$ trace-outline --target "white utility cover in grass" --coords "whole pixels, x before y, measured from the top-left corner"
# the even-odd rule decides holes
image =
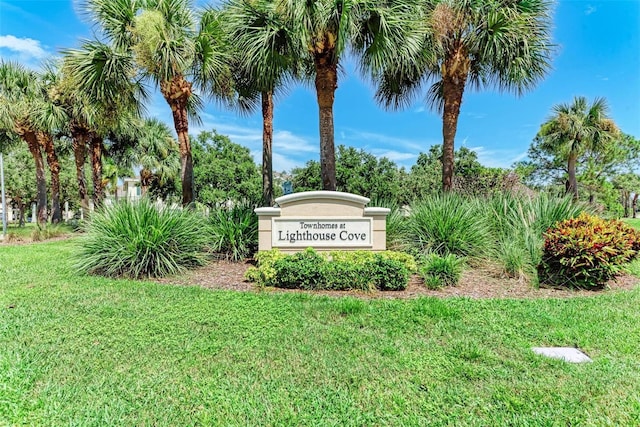
[[[569,347],[535,347],[531,349],[537,354],[552,358],[559,359],[563,360],[570,363],[579,363],[592,362],[592,360],[585,354],[577,348]]]

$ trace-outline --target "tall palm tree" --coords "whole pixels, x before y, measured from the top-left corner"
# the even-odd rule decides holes
[[[94,21],[116,50],[132,55],[143,76],[153,81],[157,86],[171,109],[180,148],[181,162],[182,202],[185,206],[194,202],[193,183],[193,164],[188,131],[189,117],[197,119],[196,110],[202,104],[194,89],[205,95],[217,95],[226,96],[231,92],[228,47],[218,16],[218,12],[212,9],[202,12],[198,23],[190,0],[151,0],[144,2],[133,0],[87,0],[87,8]]]
[[[387,108],[396,108],[408,104],[425,84],[430,84],[426,98],[428,104],[442,115],[443,153],[443,191],[451,191],[454,169],[454,143],[463,95],[469,85],[476,89],[492,87],[502,91],[510,91],[520,95],[534,86],[550,69],[550,56],[552,52],[550,0],[422,0],[425,19],[423,47],[417,56],[399,56],[380,70],[374,70],[374,79],[378,84],[376,99]]]
[[[34,115],[41,107],[41,82],[35,72],[29,70],[17,63],[0,61],[0,127],[4,131],[14,134],[26,142],[36,166],[36,177],[37,195],[36,199],[37,213],[37,220],[39,224],[47,224],[47,187],[42,149],[39,139],[39,132]]]
[[[57,86],[58,76],[58,71],[55,63],[50,62],[45,64],[43,71],[39,73],[41,98],[40,108],[34,111],[34,118],[39,129],[37,133],[37,138],[45,153],[50,172],[51,181],[50,185],[51,189],[51,222],[55,224],[62,220],[62,211],[60,201],[60,196],[61,192],[60,185],[60,164],[54,143],[54,136],[63,134],[63,130],[67,125],[69,118],[65,110],[58,101],[58,90]]]
[[[386,1],[372,0],[320,0],[314,1],[278,0],[277,7],[282,9],[288,21],[288,29],[299,45],[299,50],[304,54],[303,58],[314,80],[319,111],[320,159],[323,190],[336,190],[334,126],[333,107],[338,81],[338,76],[341,63],[350,50],[356,53],[363,69],[379,70],[382,65],[394,60],[395,51],[402,56],[417,56],[419,52],[419,34],[414,27],[418,13],[414,6],[415,2],[407,0]]]
[[[268,0],[231,0],[224,9],[224,22],[237,53],[234,70],[235,89],[238,93],[238,104],[241,111],[252,111],[261,105],[263,124],[263,144],[262,161],[263,195],[262,200],[263,206],[272,206],[274,202],[272,154],[273,148],[273,128],[274,94],[284,89],[296,72],[296,47],[291,32],[287,30],[285,18],[275,2]]]
[[[608,142],[612,141],[619,135],[619,131],[615,123],[609,117],[607,104],[605,98],[598,98],[590,105],[585,97],[575,97],[572,103],[559,104],[553,107],[553,114],[542,126],[538,134],[542,139],[543,146],[555,152],[561,153],[566,157],[568,177],[567,193],[573,195],[574,199],[578,199],[578,188],[576,174],[576,166],[580,155],[586,150],[598,151],[605,147]]]
[[[84,41],[78,49],[67,49],[63,51],[62,75],[58,89],[60,102],[66,110],[69,117],[68,131],[71,137],[75,160],[79,191],[85,213],[88,208],[88,194],[84,172],[84,166],[88,155],[92,168],[93,196],[94,207],[101,206],[104,195],[102,172],[102,162],[104,151],[104,138],[134,129],[138,118],[143,112],[143,102],[148,96],[142,83],[133,79],[136,69],[130,52],[98,41]]]

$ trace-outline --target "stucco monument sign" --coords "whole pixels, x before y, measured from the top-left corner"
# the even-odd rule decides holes
[[[259,250],[267,250],[277,248],[284,252],[295,252],[311,246],[319,250],[369,250],[380,251],[386,249],[386,218],[390,209],[377,207],[364,207],[370,202],[368,198],[349,193],[328,191],[314,191],[310,192],[295,193],[276,198],[279,208],[271,207],[259,208],[255,210],[259,218]]]

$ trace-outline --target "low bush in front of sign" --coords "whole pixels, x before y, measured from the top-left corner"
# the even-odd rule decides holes
[[[259,266],[249,270],[246,277],[261,286],[269,286],[293,289],[320,290],[402,290],[406,289],[410,272],[415,271],[416,267],[415,261],[411,255],[390,251],[377,253],[364,251],[334,251],[329,254],[321,254],[309,247],[305,251],[290,255],[283,254],[277,250],[263,251],[255,256]]]

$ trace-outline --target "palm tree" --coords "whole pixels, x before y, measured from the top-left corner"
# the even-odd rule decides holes
[[[598,151],[604,148],[607,144],[620,134],[616,125],[609,117],[607,104],[605,98],[598,98],[590,105],[585,97],[575,97],[571,104],[560,104],[553,107],[553,114],[542,126],[538,134],[542,139],[542,144],[549,149],[563,154],[567,160],[568,181],[566,190],[573,195],[574,199],[578,199],[578,188],[576,174],[576,166],[580,155],[586,150]]]
[[[419,52],[419,34],[415,27],[417,12],[413,6],[415,2],[398,0],[393,2],[370,0],[319,0],[315,1],[279,0],[276,5],[284,12],[288,22],[288,30],[298,45],[298,50],[304,55],[303,60],[314,79],[319,110],[320,157],[323,190],[334,190],[336,186],[335,153],[333,107],[336,90],[338,86],[338,74],[341,62],[350,49],[357,54],[363,70],[379,70],[382,64],[387,64],[392,61],[396,52],[402,56],[417,56]]]
[[[235,88],[238,93],[238,104],[242,112],[254,111],[261,104],[263,123],[263,146],[262,161],[263,195],[262,200],[263,206],[272,206],[274,202],[273,189],[273,168],[272,163],[274,94],[286,86],[292,76],[296,74],[295,53],[295,45],[282,14],[275,2],[268,0],[232,0],[224,9],[224,22],[236,49],[238,59],[235,64],[234,71]]]
[[[415,56],[399,56],[380,69],[373,72],[374,81],[378,82],[376,99],[387,108],[396,108],[408,104],[424,85],[430,83],[426,99],[430,106],[442,114],[443,154],[442,162],[443,178],[442,186],[444,191],[451,191],[454,169],[454,144],[460,110],[464,92],[469,84],[474,88],[494,87],[501,91],[512,91],[519,95],[532,88],[546,73],[550,67],[550,56],[552,52],[551,34],[550,0],[421,0],[425,15],[424,37],[421,51]]]
[[[180,171],[180,161],[178,145],[166,124],[156,119],[147,119],[142,127],[138,142],[133,148],[130,157],[132,164],[140,166],[140,180],[142,195],[146,195],[149,189],[154,182],[161,186],[168,180],[176,178]]]
[[[144,86],[139,82],[131,78],[135,73],[135,66],[132,56],[125,50],[96,41],[86,41],[77,49],[68,49],[63,51],[64,56],[59,91],[59,100],[66,110],[69,117],[69,133],[71,137],[75,160],[79,191],[85,213],[88,208],[88,194],[84,172],[84,167],[88,153],[92,168],[93,194],[94,207],[100,206],[104,197],[102,173],[102,162],[104,151],[104,139],[128,131],[135,126],[142,111],[142,102],[147,96]]]
[[[60,135],[62,131],[67,125],[69,119],[65,110],[58,101],[58,90],[57,86],[58,76],[58,71],[55,63],[46,63],[42,72],[38,74],[41,84],[40,86],[41,98],[40,108],[34,111],[34,119],[39,129],[37,133],[38,140],[46,155],[47,163],[49,167],[51,179],[51,222],[55,224],[62,220],[62,211],[60,203],[60,164],[54,143],[54,135]]]
[[[25,68],[21,65],[16,63],[0,61],[0,126],[1,130],[14,134],[26,142],[36,166],[36,173],[37,195],[36,199],[37,213],[37,220],[39,224],[47,224],[47,187],[42,149],[40,141],[41,136],[35,120],[34,113],[40,109],[42,101],[40,87],[41,83],[36,73]]]
[[[125,0],[114,2],[110,0],[88,0],[87,9],[104,34],[113,44],[114,49],[133,57],[143,76],[153,81],[157,86],[171,109],[180,148],[181,161],[182,205],[189,205],[194,201],[193,182],[193,165],[188,130],[189,116],[196,118],[195,112],[202,104],[194,89],[199,90],[202,94],[226,96],[231,92],[231,75],[228,65],[228,46],[218,18],[218,12],[212,9],[202,12],[198,26],[190,0],[151,0],[144,2]]]

